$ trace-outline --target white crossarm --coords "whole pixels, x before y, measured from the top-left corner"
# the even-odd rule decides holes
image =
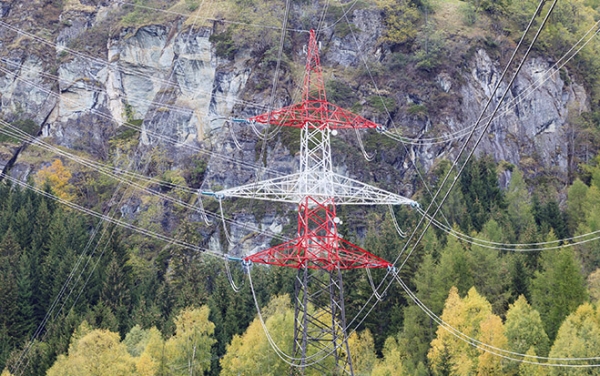
[[[248,198],[297,204],[306,197],[309,196],[320,202],[332,197],[337,205],[406,205],[417,206],[417,202],[407,198],[361,182],[332,172],[310,172],[304,173],[298,173],[222,190],[214,193],[216,197],[227,197]]]

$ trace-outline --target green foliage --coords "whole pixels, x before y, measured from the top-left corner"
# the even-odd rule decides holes
[[[16,128],[22,131],[31,136],[37,136],[40,129],[38,125],[34,121],[30,119],[20,120],[14,121],[11,125]],[[18,138],[14,137],[4,134],[6,132],[14,133],[14,131],[10,130],[8,126],[2,125],[0,128],[0,143],[6,142],[11,143],[20,144],[21,142]]]
[[[402,360],[402,351],[396,339],[390,336],[385,342],[382,353],[383,353],[383,358],[375,366],[371,374],[373,376],[383,376],[404,375],[404,366]]]
[[[541,271],[535,273],[535,277],[532,283],[532,305],[539,312],[543,322],[545,330],[551,340],[555,338],[559,327],[564,318],[572,312],[588,298],[581,269],[576,260],[571,249],[562,249],[558,251],[542,253]]]
[[[199,5],[199,1],[197,0],[185,0],[186,5],[188,10],[192,12],[198,9]]]
[[[466,335],[489,345],[504,349],[507,340],[503,333],[503,325],[499,317],[492,314],[490,303],[472,288],[464,299],[459,298],[457,289],[453,287],[446,301],[443,313],[441,317],[444,322]],[[490,354],[477,349],[456,337],[446,329],[439,327],[437,331],[437,336],[432,342],[428,357],[434,375],[463,375],[476,373],[481,374],[499,374],[500,368],[499,359]]]
[[[325,87],[328,101],[342,107],[350,107],[357,99],[355,90],[346,83],[342,81],[338,80],[330,80],[325,83]]]
[[[467,232],[473,229],[479,232],[492,214],[500,210],[505,209],[506,205],[504,194],[498,185],[495,163],[488,156],[478,160],[470,160],[467,164],[460,178],[462,194],[463,193],[469,217],[469,222],[463,222],[461,228]]]
[[[532,349],[539,355],[544,356],[549,353],[549,340],[544,330],[542,322],[539,313],[529,305],[524,296],[520,296],[515,303],[510,306],[506,315],[505,332],[508,342],[508,350],[522,354]],[[506,368],[512,372],[516,372],[519,364],[515,362],[510,362]]]
[[[377,96],[371,96],[367,98],[367,102],[371,108],[372,108],[378,113],[382,115],[393,114],[397,110],[397,106],[396,102],[393,98],[385,96],[375,95]]]
[[[268,342],[258,318],[250,324],[243,336],[236,335],[227,347],[227,354],[221,359],[222,376],[243,374],[248,375],[280,375],[289,372],[289,366],[276,355]],[[269,304],[263,311],[266,327],[277,346],[286,353],[291,353],[294,330],[294,314],[290,304],[289,296],[281,296],[273,298]]]
[[[95,376],[108,375],[132,375],[135,371],[135,364],[133,359],[127,351],[126,346],[120,343],[120,339],[118,334],[104,330],[90,330],[85,322],[73,336],[69,349],[69,355],[60,355],[55,363],[48,371],[47,376],[71,375],[75,376],[82,375],[91,375]]]
[[[414,116],[419,118],[425,116],[426,116],[428,111],[426,106],[422,104],[413,104],[408,107],[407,112],[409,115]]]
[[[377,360],[376,354],[375,353],[373,337],[368,329],[360,333],[354,331],[348,339],[348,345],[352,359],[352,366],[355,375],[370,375]]]
[[[385,0],[378,0],[376,4],[382,10],[385,16],[384,21],[386,28],[385,34],[382,38],[382,42],[394,44],[404,44],[412,42],[415,38],[417,34],[417,23],[420,17],[417,7],[410,1],[405,0],[401,1]]]
[[[168,13],[152,11],[154,10],[151,8],[165,8],[169,3],[162,0],[135,0],[134,2],[136,6],[126,6],[124,14],[119,14],[120,18],[120,26],[138,28],[146,25],[166,23],[175,19],[176,15]],[[186,0],[186,5],[190,11],[197,2],[194,0]]]
[[[576,311],[569,315],[561,326],[559,330],[549,356],[556,358],[582,358],[595,357],[600,350],[600,316],[597,310],[591,305],[586,303],[578,307]],[[569,369],[565,369],[561,367],[550,367],[557,368],[550,371],[550,375],[583,375],[596,374],[598,372],[583,368],[578,369],[574,368]]]
[[[471,3],[473,2],[465,2],[460,5],[460,11],[462,18],[463,23],[468,26],[473,26],[476,22],[477,18],[477,14],[476,7]]]
[[[209,370],[210,366],[211,348],[215,341],[213,336],[215,327],[213,323],[209,321],[209,309],[206,305],[202,307],[194,309],[189,308],[182,310],[175,319],[176,331],[175,335],[165,342],[165,353],[168,358],[168,364],[167,368],[170,375],[179,375],[183,376],[191,374],[201,374]]]
[[[289,149],[290,155],[295,156],[300,150],[300,141],[301,129],[297,128],[289,127],[281,127],[279,133],[280,140],[283,145]]]
[[[232,36],[233,31],[230,27],[224,31],[220,33],[212,33],[209,38],[209,41],[214,45],[215,49],[216,56],[222,58],[232,60],[237,50]]]

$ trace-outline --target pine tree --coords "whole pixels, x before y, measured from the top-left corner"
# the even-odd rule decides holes
[[[517,240],[525,230],[535,221],[532,213],[531,200],[525,183],[523,177],[523,173],[516,167],[512,172],[510,183],[506,193],[506,198],[508,205],[507,209],[508,215],[516,236]]]
[[[19,330],[14,326],[18,319],[19,305],[19,287],[17,283],[18,271],[18,261],[21,255],[21,249],[12,231],[10,227],[0,243],[0,326],[6,327],[8,336],[12,339],[9,341],[13,344],[15,339],[19,337]]]

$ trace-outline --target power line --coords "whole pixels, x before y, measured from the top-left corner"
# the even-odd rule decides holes
[[[457,180],[483,137],[493,118],[492,116],[486,123],[484,129],[479,136],[464,162],[458,171],[448,190],[439,204],[435,203],[437,197],[441,192],[445,184],[448,180],[452,172],[452,168],[448,171],[438,189],[431,202],[425,211],[426,215],[435,204],[435,210],[431,217],[435,217],[438,212],[449,195]],[[423,215],[412,232],[409,238],[394,261],[394,265],[399,261],[413,239],[417,238],[412,248],[398,269],[399,270],[404,266],[422,239],[432,222],[430,220],[426,222],[425,227],[419,236],[417,236],[417,231],[429,216]],[[527,57],[556,4],[557,0],[554,0],[543,21],[537,31],[526,52],[516,70],[503,95],[496,105],[493,114],[497,112],[501,104]],[[527,34],[531,27],[538,13],[544,4],[546,0],[541,0],[520,40],[495,87],[493,91],[495,93],[498,89],[509,68],[516,56],[518,49],[523,43]],[[375,300],[360,320],[359,318],[373,299],[374,294],[372,294],[349,324],[350,327],[354,322],[358,320],[356,327],[360,326],[377,304]],[[465,150],[473,136],[477,127],[473,127],[468,138],[464,143],[458,155],[453,164],[453,168],[457,165]],[[382,296],[387,291],[393,282],[393,280],[385,282],[386,277],[393,272],[389,270],[385,277],[377,287],[377,291],[384,286]],[[478,119],[476,126],[481,121],[494,96],[491,96],[486,103]]]

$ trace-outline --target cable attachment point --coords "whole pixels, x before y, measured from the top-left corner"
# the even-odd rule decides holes
[[[397,268],[395,266],[391,265],[390,264],[387,268],[388,272],[392,273],[395,277],[397,274]]]
[[[253,264],[251,260],[245,259],[241,259],[242,266],[247,269],[249,269],[252,265]]]

